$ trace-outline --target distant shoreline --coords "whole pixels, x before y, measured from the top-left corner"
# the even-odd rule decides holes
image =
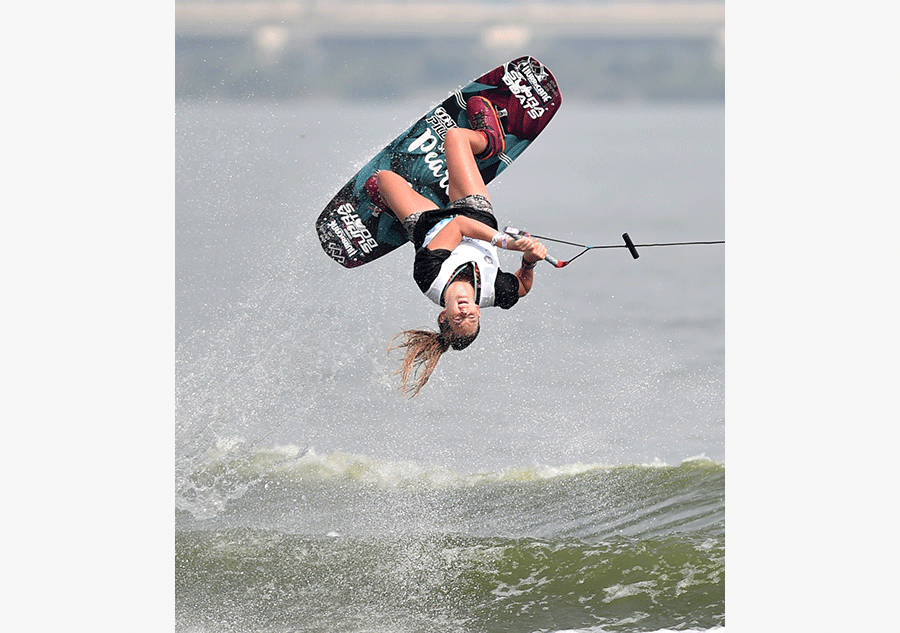
[[[248,99],[279,100],[322,98],[361,100],[384,100],[414,97],[423,93],[446,92],[463,85],[489,68],[517,55],[531,53],[552,69],[566,97],[595,101],[722,101],[725,97],[725,71],[706,42],[688,40],[605,43],[588,50],[570,43],[560,43],[545,50],[499,56],[485,51],[475,51],[471,56],[463,57],[451,45],[438,43],[411,56],[408,47],[383,44],[378,51],[360,44],[335,46],[322,55],[303,50],[287,50],[278,59],[262,59],[246,42],[224,41],[176,43],[175,66],[175,97],[180,100],[244,100]]]

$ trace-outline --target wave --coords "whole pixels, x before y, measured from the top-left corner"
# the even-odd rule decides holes
[[[243,438],[219,439],[205,454],[199,465],[194,467],[194,475],[228,470],[243,477],[256,477],[278,473],[301,476],[354,478],[383,485],[406,485],[412,483],[425,483],[429,485],[464,485],[487,481],[518,480],[529,481],[576,475],[589,471],[628,468],[672,468],[668,464],[661,462],[620,466],[592,463],[576,463],[559,466],[541,465],[519,468],[510,468],[500,472],[461,473],[448,468],[419,464],[415,462],[379,459],[368,456],[337,451],[320,455],[314,448],[284,445],[261,449],[248,447]],[[724,464],[699,455],[683,460],[682,465],[706,466],[724,469]]]
[[[570,539],[514,539],[405,534],[373,537],[325,536],[313,537],[242,529],[180,533],[176,540],[176,570],[177,619],[181,627],[204,625],[221,631],[225,619],[231,631],[543,631],[595,627],[608,631],[657,630],[665,627],[706,629],[724,625],[724,548],[714,536],[698,534],[693,538],[634,539],[620,537],[592,544]],[[222,607],[240,603],[237,613]]]
[[[704,630],[724,626],[724,464],[700,457],[672,466],[659,463],[617,466],[580,463],[469,473],[421,464],[289,446],[253,450],[240,440],[216,444],[199,464],[179,475],[176,505],[176,612],[179,631],[321,631],[373,632],[614,631]]]
[[[691,531],[710,525],[724,524],[724,464],[697,457],[675,466],[656,464],[616,466],[578,463],[560,466],[537,466],[494,472],[463,473],[445,468],[336,452],[319,455],[315,450],[290,446],[250,451],[241,442],[218,444],[200,465],[177,477],[176,514],[178,529],[207,529],[211,527],[249,527],[309,534],[345,533],[364,534],[418,530],[430,525],[444,533],[521,536],[562,535],[596,540],[612,535],[648,536]]]

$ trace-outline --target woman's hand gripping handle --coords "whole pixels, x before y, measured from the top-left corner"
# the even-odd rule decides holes
[[[529,234],[516,228],[509,226],[504,228],[504,233],[510,236],[513,240],[517,240],[530,236]],[[542,258],[542,259],[555,267],[560,268],[566,264],[560,262],[556,259],[548,254]]]

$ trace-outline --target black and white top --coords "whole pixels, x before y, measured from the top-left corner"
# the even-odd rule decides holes
[[[476,291],[475,300],[480,307],[498,306],[507,310],[518,302],[519,281],[515,275],[501,271],[498,264],[497,249],[488,242],[466,238],[452,251],[445,249],[428,250],[426,246],[432,236],[427,235],[440,221],[461,215],[472,218],[497,230],[498,225],[494,215],[469,207],[457,207],[450,209],[428,211],[422,214],[414,229],[413,242],[417,249],[414,264],[413,276],[420,290],[436,303],[443,307],[445,289],[462,275],[472,280]]]

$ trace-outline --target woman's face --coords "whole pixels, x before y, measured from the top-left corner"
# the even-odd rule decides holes
[[[474,301],[474,289],[470,283],[464,282],[454,282],[445,293],[445,309],[441,314],[441,319],[447,321],[455,333],[466,336],[471,336],[478,331],[480,316],[480,308]]]

